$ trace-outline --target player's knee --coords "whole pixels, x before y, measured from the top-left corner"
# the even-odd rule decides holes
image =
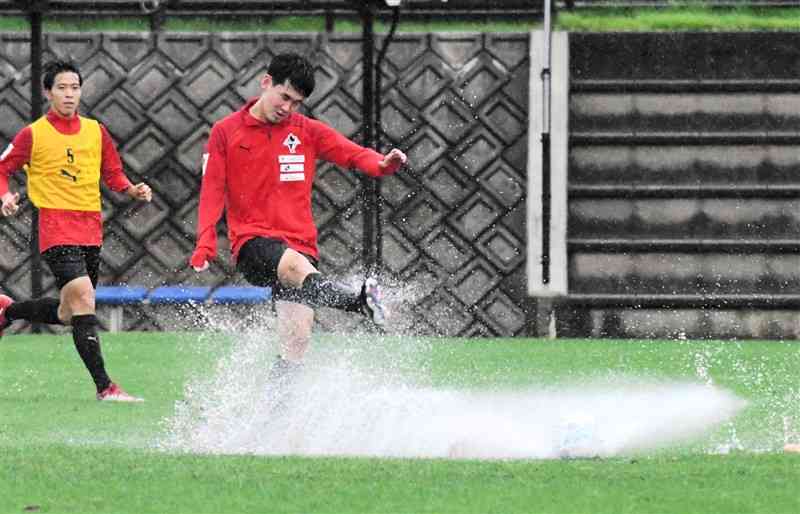
[[[278,279],[283,286],[290,288],[297,288],[301,287],[305,278],[311,273],[317,272],[314,267],[303,254],[290,249],[286,249],[279,263],[277,271]]]
[[[76,313],[85,314],[94,313],[95,309],[95,299],[94,290],[89,287],[76,287],[67,294],[65,299],[66,307],[68,311],[74,315]]]

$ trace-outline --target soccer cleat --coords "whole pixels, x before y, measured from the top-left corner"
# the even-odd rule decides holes
[[[7,318],[5,314],[6,310],[14,301],[9,296],[0,294],[0,337],[2,337],[4,331],[11,323]]]
[[[141,398],[130,395],[123,390],[116,384],[112,382],[107,388],[97,394],[96,396],[98,401],[128,402],[142,402],[145,401]]]
[[[362,288],[361,295],[363,303],[362,307],[362,311],[376,326],[381,327],[384,325],[388,317],[388,311],[382,302],[381,292],[376,279],[371,277],[364,282]]]

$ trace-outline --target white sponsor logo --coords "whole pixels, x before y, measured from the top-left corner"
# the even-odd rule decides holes
[[[289,133],[284,141],[283,140],[283,145],[287,146],[291,154],[296,154],[296,149],[301,143],[298,137],[293,134],[294,133]]]
[[[205,175],[208,162],[209,158],[209,154],[205,152],[202,156],[202,175]]]
[[[280,164],[280,173],[293,172],[304,172],[304,164],[300,163],[301,164]]]
[[[305,180],[305,176],[302,172],[300,173],[281,173],[280,177],[280,181],[282,182],[297,181],[301,181]]]
[[[4,151],[0,155],[0,161],[4,160],[13,149],[14,148],[13,144],[9,144]]]
[[[305,163],[305,154],[295,155],[283,155],[279,155],[279,163]]]

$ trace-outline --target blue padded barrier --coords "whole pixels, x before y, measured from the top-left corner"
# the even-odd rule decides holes
[[[224,286],[215,290],[211,295],[210,302],[214,304],[255,304],[267,302],[271,297],[271,288],[267,287],[231,286]]]
[[[225,286],[218,288],[211,293],[211,288],[202,286],[162,286],[149,291],[146,287],[138,286],[101,286],[96,288],[96,304],[110,306],[111,310],[108,329],[113,332],[120,331],[124,326],[123,313],[123,306],[147,304],[158,305],[215,304],[225,305],[246,304],[257,304],[266,302],[271,299],[271,288],[267,287],[233,286]]]
[[[205,302],[211,291],[211,287],[191,286],[163,286],[155,289],[150,292],[147,298],[150,304],[156,305],[163,304],[200,304]]]
[[[140,304],[144,302],[148,292],[147,288],[139,286],[98,286],[95,292],[95,300],[97,305],[107,305],[112,306],[110,316],[108,329],[112,332],[117,332],[123,328],[123,306],[130,305]]]
[[[148,288],[137,286],[100,286],[96,288],[95,296],[97,304],[112,305],[124,305],[139,304],[143,302],[147,296]]]

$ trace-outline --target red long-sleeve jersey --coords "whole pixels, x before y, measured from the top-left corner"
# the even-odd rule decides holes
[[[81,211],[46,208],[40,208],[39,213],[39,248],[41,253],[53,246],[66,245],[75,245],[98,246],[102,244],[102,217],[100,212]],[[12,142],[0,156],[0,197],[8,191],[9,176],[30,162],[33,144],[32,131],[29,125],[16,134]],[[101,175],[104,183],[111,189],[120,193],[132,185],[124,174],[121,160],[110,135],[104,126],[100,125],[102,137],[102,152]],[[47,119],[58,132],[69,135],[80,132],[80,117],[64,118],[51,110],[46,115]]]
[[[252,99],[240,110],[222,119],[213,126],[206,148],[200,198],[196,248],[190,263],[197,268],[217,255],[216,226],[225,208],[234,260],[245,242],[255,237],[264,237],[281,240],[294,250],[318,258],[317,231],[312,215],[311,196],[318,158],[348,169],[355,168],[374,177],[395,173],[400,165],[383,170],[378,166],[384,156],[373,150],[358,145],[324,123],[295,113],[277,124],[261,122],[248,113],[256,99]]]

